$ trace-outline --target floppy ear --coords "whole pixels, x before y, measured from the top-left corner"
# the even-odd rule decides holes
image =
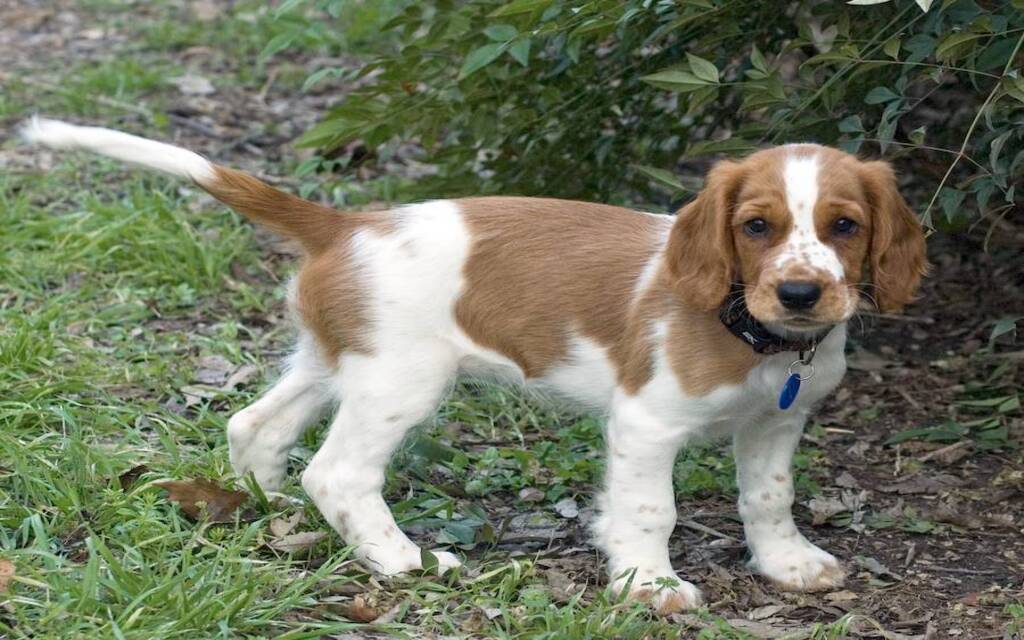
[[[871,208],[872,233],[870,251],[870,266],[874,287],[871,293],[880,311],[890,313],[899,311],[914,298],[922,277],[927,273],[926,248],[924,233],[916,216],[899,193],[894,172],[888,163],[882,161],[862,162],[861,169],[862,183]]]
[[[667,256],[670,275],[683,300],[703,310],[713,310],[720,306],[728,294],[733,280],[735,255],[730,226],[730,220],[735,201],[742,182],[744,171],[741,164],[729,161],[723,161],[716,164],[707,175],[704,188],[694,201],[683,207],[678,214],[670,234],[667,247]]]

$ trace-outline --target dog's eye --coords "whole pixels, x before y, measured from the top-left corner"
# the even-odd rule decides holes
[[[833,229],[837,235],[848,236],[856,232],[858,228],[858,223],[851,219],[843,217],[836,220],[833,224]]]
[[[744,223],[743,226],[745,232],[748,236],[755,237],[763,237],[769,232],[769,224],[763,218],[754,218]]]

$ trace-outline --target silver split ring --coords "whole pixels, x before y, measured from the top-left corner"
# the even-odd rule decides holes
[[[797,360],[789,365],[787,372],[789,376],[796,375],[801,382],[812,378],[815,372],[813,364],[809,361]],[[798,367],[803,367],[806,373],[798,373],[794,370]]]

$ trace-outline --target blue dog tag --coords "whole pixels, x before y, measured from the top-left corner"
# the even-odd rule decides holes
[[[787,379],[780,393],[778,407],[782,410],[788,410],[796,399],[801,385],[801,379],[798,373],[792,373]]]

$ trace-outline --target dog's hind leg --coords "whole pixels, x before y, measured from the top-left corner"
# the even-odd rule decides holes
[[[231,463],[237,474],[243,475],[251,471],[260,487],[266,491],[276,491],[282,484],[287,468],[288,452],[305,430],[319,418],[332,400],[329,388],[325,383],[325,370],[311,353],[300,349],[292,359],[291,367],[281,379],[255,402],[233,415],[228,422],[227,430]]]
[[[457,369],[456,358],[450,346],[444,343],[418,342],[405,348],[391,343],[387,352],[369,356],[350,354],[342,357],[339,379],[341,404],[324,442],[301,477],[303,486],[327,520],[348,544],[356,545],[355,555],[367,568],[380,574],[391,575],[422,568],[420,549],[399,529],[382,495],[387,464],[409,429],[432,416]],[[452,553],[436,552],[441,571],[460,564]]]

